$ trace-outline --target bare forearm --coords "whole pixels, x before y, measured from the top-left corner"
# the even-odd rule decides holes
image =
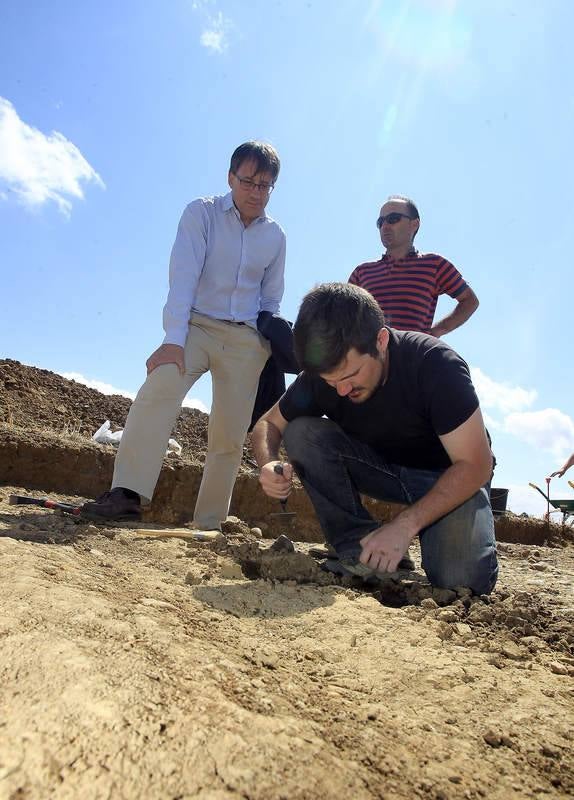
[[[452,331],[464,324],[476,310],[479,304],[478,299],[474,296],[458,303],[451,313],[446,316],[432,327],[430,333],[435,336],[439,337]]]
[[[257,463],[261,467],[270,462],[278,459],[282,435],[278,428],[272,423],[262,418],[255,426],[251,435],[251,443]]]
[[[409,507],[399,515],[413,531],[413,536],[432,523],[466,501],[480,489],[488,480],[490,476],[490,468],[479,469],[476,465],[461,462],[454,464],[446,470],[433,487],[426,495]]]

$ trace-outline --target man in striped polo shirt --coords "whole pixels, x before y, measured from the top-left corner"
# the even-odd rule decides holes
[[[412,244],[421,223],[417,207],[410,199],[393,194],[382,207],[377,222],[381,239],[386,251],[380,260],[361,264],[351,274],[349,282],[365,289],[373,295],[383,310],[389,325],[400,330],[420,331],[439,338],[459,327],[472,315],[479,305],[478,298],[451,262],[436,254],[420,254]],[[456,306],[447,316],[433,324],[438,296],[446,293],[456,301]]]

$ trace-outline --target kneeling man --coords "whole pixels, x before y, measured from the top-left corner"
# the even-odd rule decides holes
[[[493,591],[498,572],[493,519],[488,493],[493,461],[477,397],[466,362],[444,342],[425,334],[395,330],[385,325],[384,313],[369,292],[347,283],[327,283],[315,288],[304,297],[294,328],[295,353],[302,371],[275,406],[261,418],[251,433],[263,490],[272,498],[285,499],[290,492],[293,467],[312,501],[326,539],[350,573],[365,575],[395,571],[414,537],[420,537],[423,568],[432,584],[444,588],[467,586],[479,595]],[[408,505],[394,520],[380,526],[362,505],[360,494]],[[282,438],[291,463],[276,472]]]

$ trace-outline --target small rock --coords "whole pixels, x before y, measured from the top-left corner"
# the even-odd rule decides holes
[[[439,608],[437,603],[434,599],[430,597],[427,597],[422,600],[420,604],[422,608],[429,609],[435,609]]]
[[[192,572],[188,572],[185,577],[184,583],[188,585],[196,585],[201,584],[202,580],[201,576],[196,575]]]
[[[453,635],[453,628],[448,623],[442,622],[438,622],[437,629],[437,635],[441,640],[445,640],[450,639]]]
[[[261,539],[263,535],[262,529],[259,527],[254,527],[250,528],[250,534],[256,538]]]
[[[517,645],[513,642],[506,642],[500,649],[501,654],[512,660],[521,660],[525,658],[524,650]]]
[[[285,535],[281,534],[273,543],[269,549],[276,552],[289,553],[295,552],[295,547],[292,541]]]
[[[462,637],[469,637],[472,633],[472,628],[468,624],[460,622],[456,622],[452,627],[457,634]]]
[[[447,623],[451,623],[458,622],[459,618],[458,614],[454,611],[450,609],[442,609],[436,613],[436,618],[439,620]]]
[[[443,606],[452,603],[457,597],[457,592],[447,589],[443,589],[434,587],[432,591],[432,596],[438,605]]]
[[[530,564],[530,569],[538,571],[544,571],[548,569],[548,565],[543,562],[537,562]]]
[[[488,730],[483,736],[484,741],[490,746],[494,748],[499,748],[502,744],[502,737],[498,734],[491,730]]]
[[[549,663],[549,665],[551,672],[560,675],[568,675],[569,671],[568,667],[564,664],[559,662],[553,661]]]
[[[241,566],[234,562],[226,562],[221,565],[220,569],[220,573],[221,577],[229,579],[240,579],[244,577]]]
[[[556,759],[561,759],[561,753],[558,749],[545,744],[541,748],[541,753],[546,757]]]
[[[145,598],[140,599],[139,603],[145,606],[153,607],[157,608],[166,609],[177,610],[176,606],[166,601],[158,600],[154,598]]]

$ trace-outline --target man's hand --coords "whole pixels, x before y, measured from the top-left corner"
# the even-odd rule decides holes
[[[418,532],[411,522],[401,514],[389,523],[384,525],[370,533],[361,540],[362,550],[360,557],[362,563],[380,572],[395,572],[400,561],[407,551],[411,541]]]
[[[429,331],[429,335],[433,336],[436,338],[441,338],[444,334],[448,332],[444,329],[440,323],[435,324]]]
[[[147,374],[149,374],[160,365],[173,363],[176,364],[182,376],[185,372],[185,368],[184,347],[173,344],[163,344],[146,360]]]
[[[565,469],[561,469],[552,473],[548,476],[547,480],[549,480],[555,477],[562,477],[564,474],[566,470]]]
[[[261,468],[259,479],[260,484],[263,490],[268,496],[281,500],[285,500],[291,492],[292,485],[293,469],[292,465],[277,461],[270,461]],[[279,464],[282,466],[282,474],[275,472],[274,467]]]

